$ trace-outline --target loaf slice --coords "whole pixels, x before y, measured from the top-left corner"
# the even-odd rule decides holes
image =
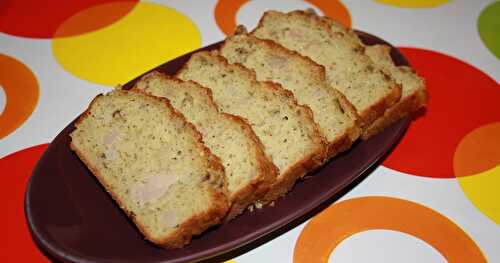
[[[311,60],[272,41],[259,39],[244,33],[241,33],[227,38],[220,49],[220,54],[226,58],[230,63],[239,63],[250,69],[255,70],[258,81],[272,81],[280,84],[293,93],[299,104],[307,105],[311,108],[313,115],[328,143],[328,157],[332,157],[341,151],[348,149],[351,145],[360,135],[360,130],[356,123],[357,114],[352,111],[352,105],[342,106],[350,103],[326,83],[324,68]]]
[[[177,248],[187,244],[192,236],[200,233],[207,228],[220,222],[228,210],[227,193],[223,167],[218,159],[202,143],[201,136],[192,125],[185,121],[184,117],[174,110],[166,99],[157,98],[138,92],[116,90],[104,95],[97,96],[86,111],[75,124],[76,129],[70,134],[72,140],[70,146],[118,204],[133,221],[148,240],[164,248]]]
[[[362,135],[364,139],[366,139],[382,130],[389,125],[402,118],[416,112],[421,108],[425,106],[427,102],[427,92],[424,79],[417,75],[410,67],[404,66],[395,66],[390,55],[390,47],[386,45],[375,45],[371,46],[366,46],[366,54],[373,60],[375,64],[382,68],[386,72],[392,76],[402,87],[402,97],[400,101],[388,109],[381,118],[378,119],[367,128]]]
[[[353,30],[345,28],[343,25],[329,18],[323,17],[322,19],[329,24],[331,30],[337,32],[348,35],[351,40],[356,42],[360,45],[364,47],[365,53],[373,62],[376,66],[394,79],[402,88],[402,95],[400,101],[386,110],[383,116],[379,118],[365,129],[361,137],[365,140],[377,133],[381,131],[386,127],[396,121],[418,110],[426,105],[427,99],[427,93],[424,80],[415,73],[410,67],[404,66],[396,66],[392,60],[390,53],[390,47],[386,45],[380,45],[366,46],[358,37]]]
[[[220,158],[225,169],[231,206],[225,220],[230,220],[242,212],[251,204],[263,197],[276,177],[277,169],[264,153],[264,147],[247,122],[240,117],[220,112],[213,101],[211,91],[192,81],[185,81],[157,72],[152,72],[145,76],[135,85],[134,89],[140,89],[152,95],[169,99],[173,107],[185,116],[196,128],[202,134],[204,142],[213,153]]]
[[[348,34],[347,38],[361,46],[365,46],[364,44],[355,32],[351,29],[345,27],[344,25],[339,22],[329,18],[325,16],[321,17],[321,18],[325,24],[326,23],[331,28],[329,29],[335,33],[333,34]],[[312,9],[308,9],[304,12],[308,13],[312,15],[316,15],[315,11]]]
[[[396,103],[401,98],[401,87],[392,78],[376,67],[368,56],[364,52],[364,48],[347,34],[332,31],[329,26],[324,20],[311,12],[295,11],[286,14],[276,11],[268,11],[261,18],[257,27],[251,34],[259,38],[269,39],[310,58],[317,63],[325,67],[327,80],[332,87],[337,87],[354,106],[360,118],[363,129],[367,128],[370,124],[382,115],[386,109]]]
[[[221,111],[240,116],[248,120],[253,129],[264,145],[266,154],[272,158],[274,164],[279,168],[279,173],[275,181],[262,201],[266,202],[274,199],[290,190],[296,180],[301,177],[307,172],[321,165],[324,161],[326,150],[325,139],[321,134],[317,125],[313,120],[311,110],[307,107],[298,105],[292,93],[282,88],[277,84],[269,82],[258,82],[254,72],[238,64],[229,64],[226,59],[214,52],[199,52],[192,55],[190,59],[176,75],[183,80],[192,80],[212,90],[214,100]]]

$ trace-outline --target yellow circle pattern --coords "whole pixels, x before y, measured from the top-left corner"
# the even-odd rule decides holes
[[[52,44],[53,52],[57,60],[64,69],[82,79],[98,84],[111,85],[122,84],[153,68],[178,56],[199,48],[201,44],[201,36],[196,26],[189,18],[175,10],[158,4],[143,2],[139,2],[129,14],[113,24],[96,31],[72,37],[54,39]],[[96,13],[94,8],[109,9],[121,3],[112,3],[93,7],[82,12]],[[65,32],[71,24],[71,18],[61,25],[60,30]],[[78,13],[80,18],[86,14]]]
[[[500,165],[484,172],[471,176],[459,177],[458,181],[462,189],[471,202],[480,210],[495,222],[500,225],[500,195],[499,191],[500,181]]]
[[[393,6],[405,8],[431,8],[439,6],[444,4],[450,1],[451,0],[376,0],[376,2]]]
[[[470,201],[482,212],[496,223],[500,225],[500,193],[498,189],[500,185],[500,122],[495,122],[480,126],[463,137],[454,154],[454,172],[463,191]]]

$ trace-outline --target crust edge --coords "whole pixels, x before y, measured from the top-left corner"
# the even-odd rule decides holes
[[[70,149],[74,151],[80,159],[104,188],[105,190],[125,213],[134,223],[146,239],[157,245],[168,249],[179,248],[187,244],[193,235],[199,234],[204,230],[213,225],[220,223],[221,219],[225,215],[228,208],[227,190],[221,191],[216,191],[212,188],[212,199],[213,207],[207,211],[199,214],[196,214],[189,218],[175,231],[162,238],[158,239],[153,238],[141,222],[139,222],[133,212],[126,209],[121,201],[116,194],[105,181],[101,174],[91,163],[71,140],[70,145]],[[201,149],[208,157],[208,166],[219,174],[219,176],[225,176],[223,167],[217,157],[211,153],[209,149],[204,146],[201,140],[201,134],[195,129],[193,125],[186,121],[184,117],[171,106],[168,100],[151,96],[139,91],[126,91],[129,92],[141,93],[146,96],[151,98],[164,105],[171,110],[173,114],[187,125],[193,132],[196,142]],[[100,94],[92,100],[87,109],[78,119],[73,126],[77,127],[90,114],[90,110],[99,97],[105,96]],[[121,93],[125,91],[117,91]],[[226,185],[223,189],[227,189]]]

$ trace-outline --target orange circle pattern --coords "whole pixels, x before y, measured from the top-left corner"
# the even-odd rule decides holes
[[[6,55],[0,54],[0,77],[0,84],[4,90],[6,98],[6,104],[4,109],[0,116],[0,140],[15,130],[25,122],[34,110],[37,104],[39,96],[39,91],[38,82],[35,76],[29,68],[21,62],[13,58]]]
[[[301,263],[328,262],[329,256],[336,246],[348,237],[356,233],[368,230],[381,229],[399,231],[416,237],[426,242],[440,252],[448,262],[487,262],[480,249],[468,235],[454,223],[446,217],[431,209],[413,202],[395,198],[378,196],[370,196],[350,199],[333,205],[314,217],[303,229],[296,243],[294,253],[294,263]]]
[[[380,229],[393,230],[409,234],[426,242],[437,250],[450,262],[486,262],[484,255],[474,242],[462,229],[449,219],[434,210],[416,203],[396,198],[377,196],[370,196],[351,199],[334,204],[310,220],[302,231],[295,245],[293,262],[327,262],[331,253],[344,240],[353,234],[369,230]],[[0,32],[18,36],[40,38],[66,37],[86,33],[114,23],[130,12],[138,1],[130,0],[92,0],[88,2],[60,4],[64,1],[19,1],[7,0],[0,3]],[[22,150],[0,159],[0,169],[6,176],[0,196],[3,200],[7,200],[7,217],[0,217],[0,222],[7,226],[7,246],[0,247],[0,253],[9,261],[45,262],[49,260],[36,247],[29,233],[23,210],[24,191],[33,167],[47,146],[43,144]],[[27,120],[36,107],[39,97],[38,81],[32,71],[20,61],[6,55],[0,54],[0,84],[4,90],[6,98],[5,108],[0,114],[0,140],[13,132]],[[477,129],[464,136],[465,130],[460,133],[462,139],[458,146],[447,141],[446,157],[454,157],[453,167],[455,174],[450,174],[451,162],[446,162],[447,167],[441,169],[437,177],[447,178],[473,175],[499,165],[498,137],[500,126],[497,122],[483,126],[489,129]],[[493,109],[491,101],[498,97],[497,83],[492,81],[483,81],[482,72],[465,69],[450,58],[434,52],[403,47],[403,52],[408,56],[418,71],[428,79],[434,100],[439,102],[441,91],[431,87],[444,87],[436,84],[443,80],[449,84],[450,79],[442,77],[443,73],[436,69],[450,68],[454,72],[466,72],[467,81],[462,80],[454,82],[454,87],[461,87],[462,83],[473,83],[477,86],[488,87],[491,96],[480,95],[489,102],[484,105]],[[217,25],[226,35],[231,35],[237,27],[237,12],[249,0],[219,0],[215,6],[214,14]],[[347,27],[351,27],[351,17],[348,9],[339,1],[303,0],[319,8],[324,15],[339,21]],[[110,13],[92,11],[91,16],[100,18],[90,21],[79,12],[93,6],[109,2],[123,2],[128,3]],[[406,139],[414,144],[415,140],[407,139],[416,134],[421,137],[426,135],[426,131],[413,132],[425,120],[429,121],[436,111],[431,109],[435,104],[430,103],[426,118],[422,118],[412,125]],[[385,163],[395,169],[408,164],[396,158],[404,154],[405,140]],[[78,22],[69,31],[59,26],[70,17]],[[482,126],[489,121],[497,121],[496,110],[490,109],[487,120],[478,121]],[[428,173],[417,170],[408,173],[422,176]],[[426,164],[432,170],[439,170],[432,161]],[[434,67],[428,67],[428,61],[432,61]],[[482,85],[476,85],[481,78]],[[432,76],[437,70],[440,74]]]
[[[474,130],[462,138],[456,149],[453,160],[455,176],[460,177],[473,175],[484,172],[493,168],[500,164],[500,122],[494,122],[480,127]]]
[[[217,24],[222,31],[227,35],[232,35],[234,32],[237,26],[236,16],[238,11],[249,0],[219,0],[216,5],[214,12],[215,19]],[[315,6],[321,10],[325,16],[327,16],[338,21],[347,27],[351,27],[351,19],[350,14],[347,8],[339,1],[306,0],[305,1]]]

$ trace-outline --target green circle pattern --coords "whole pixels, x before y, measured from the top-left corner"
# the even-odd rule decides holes
[[[488,49],[500,60],[500,1],[496,1],[485,8],[481,13],[478,19],[478,28],[479,34],[483,42]]]

